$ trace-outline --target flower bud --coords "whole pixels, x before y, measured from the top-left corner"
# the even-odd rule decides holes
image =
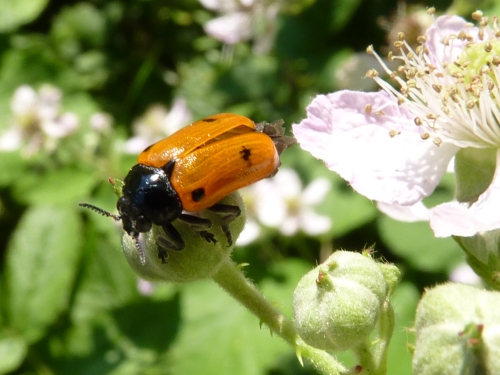
[[[413,374],[437,374],[441,375],[467,373],[500,374],[500,293],[482,290],[470,285],[448,283],[426,291],[418,306],[415,326],[416,330],[416,342],[413,360]]]
[[[308,273],[302,278],[294,292],[293,305],[294,310],[295,324],[299,334],[306,343],[317,348],[332,351],[341,351],[353,348],[363,342],[370,334],[378,319],[382,305],[386,298],[387,286],[383,273],[375,261],[368,256],[353,252],[345,251],[336,251],[326,261]]]
[[[228,241],[220,226],[223,215],[206,210],[200,212],[200,216],[211,220],[212,226],[208,231],[214,235],[217,242],[213,244],[208,242],[204,239],[186,223],[177,220],[172,223],[185,241],[185,248],[180,251],[167,251],[168,256],[163,263],[159,256],[157,241],[158,236],[165,236],[163,229],[158,226],[153,226],[152,230],[142,235],[142,245],[145,255],[145,265],[141,264],[141,260],[136,248],[134,239],[125,233],[122,239],[122,248],[128,262],[135,272],[143,279],[154,281],[187,282],[211,277],[229,257],[236,241],[244,226],[246,217],[246,212],[243,202],[239,193],[235,192],[223,199],[220,203],[237,206],[241,209],[241,215],[229,224],[233,242],[233,246],[228,246]]]

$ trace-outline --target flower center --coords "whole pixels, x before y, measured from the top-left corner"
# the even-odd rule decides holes
[[[369,47],[368,52],[374,55],[387,73],[402,86],[399,91],[378,76],[378,72],[372,70],[366,74],[372,78],[387,92],[396,98],[399,104],[409,109],[415,116],[415,124],[420,127],[422,140],[430,139],[438,146],[445,141],[461,147],[488,148],[500,148],[500,93],[499,89],[500,77],[500,31],[497,27],[497,19],[493,23],[493,29],[488,24],[488,19],[481,16],[478,20],[482,28],[473,28],[463,20],[462,30],[447,27],[447,19],[440,17],[435,21],[434,30],[419,38],[420,46],[414,51],[401,34],[399,39],[394,45],[398,50],[398,54],[389,53],[389,60],[397,59],[403,63],[396,72],[392,72],[381,58]],[[434,40],[438,34],[441,40]],[[393,138],[398,134],[390,133]]]

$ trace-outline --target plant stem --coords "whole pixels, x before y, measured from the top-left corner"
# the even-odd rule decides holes
[[[343,374],[347,373],[346,368],[333,357],[326,352],[310,346],[302,342],[295,329],[293,322],[286,317],[262,295],[258,289],[246,278],[240,268],[229,259],[222,266],[217,273],[213,276],[213,280],[228,293],[237,300],[255,315],[275,333],[281,337],[295,349],[300,361],[302,356],[306,357],[320,373],[330,375]]]
[[[387,362],[388,348],[393,332],[395,321],[394,310],[387,299],[382,306],[381,313],[378,323],[378,332],[377,339],[374,349],[369,339],[353,350],[358,359],[364,374],[377,375],[383,375],[387,373]]]

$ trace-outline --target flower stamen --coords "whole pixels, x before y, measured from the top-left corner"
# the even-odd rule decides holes
[[[460,30],[448,31],[446,23],[435,22],[432,32],[417,38],[419,45],[416,51],[406,42],[404,33],[399,33],[394,44],[398,53],[390,52],[388,56],[389,61],[399,60],[402,64],[393,72],[370,45],[366,51],[375,57],[385,73],[398,83],[400,87],[399,91],[381,77],[374,68],[365,75],[375,80],[380,87],[396,99],[399,104],[409,109],[415,116],[415,122],[421,129],[421,139],[431,139],[438,146],[444,142],[452,143],[460,147],[500,147],[500,91],[498,87],[500,83],[500,31],[498,27],[498,18],[493,18],[491,22],[478,10],[472,17],[479,25],[479,29],[464,21]],[[442,34],[437,49],[435,39],[437,34]],[[429,8],[429,12],[432,16],[435,12]]]

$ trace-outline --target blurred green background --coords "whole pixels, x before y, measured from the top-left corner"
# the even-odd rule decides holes
[[[116,198],[107,178],[123,178],[137,159],[129,140],[134,136],[143,141],[168,131],[168,113],[180,99],[184,116],[191,116],[189,122],[218,112],[236,112],[258,121],[284,119],[287,129],[306,116],[306,106],[316,94],[343,89],[377,90],[363,74],[376,63],[363,52],[370,43],[385,55],[397,31],[404,31],[409,39],[423,32],[426,5],[436,6],[438,14],[452,10],[464,17],[477,8],[495,12],[495,1],[437,1],[433,3],[374,0],[204,1],[208,8],[196,0],[96,0],[90,1],[0,0],[0,374],[219,374],[315,374],[310,366],[301,367],[293,351],[264,327],[259,328],[259,321],[209,281],[180,285],[148,284],[137,280],[120,251],[121,228],[111,220],[77,207],[83,200],[115,213]],[[435,239],[427,223],[399,223],[378,212],[375,204],[360,196],[320,162],[296,146],[284,153],[283,167],[295,170],[304,188],[318,178],[326,178],[332,186],[315,212],[331,221],[330,228],[317,235],[299,229],[289,234],[254,217],[259,235],[234,250],[235,261],[249,263],[246,272],[267,297],[291,317],[291,296],[300,277],[335,249],[359,250],[375,244],[376,255],[396,264],[404,275],[394,298],[397,322],[389,357],[389,374],[410,374],[412,360],[406,344],[413,342],[410,329],[417,301],[424,288],[449,279],[450,272],[464,261],[459,248],[451,239]],[[229,46],[208,33],[207,21],[237,13],[250,23],[237,23],[238,30],[230,30],[229,37],[242,33],[240,40]],[[453,176],[448,176],[427,203],[433,205],[453,198]],[[260,199],[249,190],[244,193],[252,216],[252,201]]]

